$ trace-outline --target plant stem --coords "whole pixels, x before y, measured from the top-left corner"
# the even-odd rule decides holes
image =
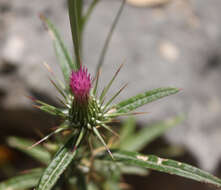
[[[73,44],[75,53],[76,61],[76,63],[79,70],[81,63],[80,43],[81,39],[81,35],[82,31],[80,31],[80,26],[82,14],[82,0],[68,0],[68,7],[70,23],[72,35]]]

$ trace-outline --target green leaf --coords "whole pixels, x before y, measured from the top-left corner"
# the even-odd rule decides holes
[[[67,49],[64,44],[63,40],[62,40],[60,35],[55,27],[51,22],[51,21],[47,19],[43,16],[41,16],[42,21],[45,23],[48,28],[50,36],[52,37],[53,43],[60,66],[62,70],[63,75],[66,82],[66,87],[68,90],[69,86],[69,79],[72,68],[74,70],[78,69],[75,63],[73,62],[71,57],[69,54]]]
[[[179,89],[175,88],[159,88],[157,89],[156,89],[139,94],[133,97],[123,101],[114,106],[112,106],[116,109],[116,113],[127,113],[137,108],[146,104],[157,100],[166,96],[168,96],[176,93],[179,92]]]
[[[29,147],[30,150],[38,145],[43,142],[50,138],[50,137],[63,131],[69,128],[68,122],[66,122],[62,123],[59,127],[60,128],[58,128],[54,131],[50,133],[40,140],[30,146]],[[49,144],[48,146],[50,146]]]
[[[41,146],[35,147],[31,149],[28,149],[33,143],[34,142],[26,139],[15,137],[10,137],[7,139],[8,145],[19,150],[30,156],[39,161],[42,163],[47,164],[50,162],[51,158],[51,156],[49,152]]]
[[[123,65],[124,64],[121,64],[117,71],[116,71],[114,75],[110,81],[107,85],[107,86],[104,87],[100,96],[100,100],[102,104],[104,99],[104,98],[106,94],[110,88],[112,84],[116,78],[121,69]]]
[[[39,100],[34,101],[39,104],[41,105],[36,107],[39,108],[39,109],[52,115],[59,116],[64,118],[68,116],[68,109],[57,108],[57,107],[50,105]]]
[[[155,124],[151,126],[147,126],[142,128],[138,133],[136,133],[123,141],[122,142],[120,145],[120,149],[132,151],[138,151],[145,147],[146,146],[155,139],[163,134],[169,129],[179,124],[184,119],[183,116],[179,116],[177,117],[168,119],[162,122]]]
[[[68,97],[65,93],[65,89],[64,91],[65,88],[60,86],[54,81],[51,79],[50,80],[50,81],[52,84],[61,95],[64,99],[66,103],[68,101]],[[65,108],[66,106],[66,104],[64,103],[61,104],[65,104]]]
[[[86,133],[86,131],[83,127],[82,129],[77,136],[75,135],[69,139],[65,145],[59,150],[58,151],[49,165],[45,170],[42,176],[36,189],[37,190],[50,190],[55,184],[61,175],[66,169],[72,161],[76,155],[77,153],[77,149],[79,145],[83,139]]]
[[[81,46],[80,48],[81,40],[81,33],[80,26],[81,18],[78,17],[81,17],[81,11],[78,9],[80,5],[81,1],[73,0],[68,0],[69,16],[71,29],[73,42],[75,52],[77,67],[77,69],[79,69],[81,64],[81,57],[80,59],[81,51],[80,53]]]
[[[125,141],[132,136],[134,132],[136,127],[136,123],[134,117],[129,117],[125,122],[124,120],[123,126],[122,124],[121,130],[119,134],[120,134],[120,138],[118,142],[117,143],[120,148],[124,142]]]
[[[41,106],[39,107],[40,109],[41,110],[48,113],[52,115],[59,116],[64,118],[67,116],[63,113],[66,113],[57,108],[50,105],[46,105],[48,106]]]
[[[121,178],[122,174],[133,174],[143,176],[148,174],[149,172],[146,168],[138,167],[140,166],[135,166],[127,165],[123,163],[116,163],[105,160],[95,160],[94,165],[94,169],[99,172],[102,176],[105,176],[109,178],[117,180]]]
[[[120,166],[120,171],[124,174],[130,175],[134,175],[145,176],[149,174],[149,171],[145,168],[137,167],[135,166],[124,165]]]
[[[137,166],[154,170],[174,175],[176,175],[187,178],[197,181],[205,183],[212,184],[218,187],[221,187],[221,179],[218,178],[206,172],[188,164],[183,163],[176,161],[173,160],[160,158],[156,156],[152,155],[142,155],[138,153],[134,152],[125,151],[117,150],[111,150],[112,153],[114,157],[114,160],[112,160],[106,152],[102,153],[95,158],[99,159],[112,161],[118,162],[130,165]]]
[[[31,188],[37,185],[39,179],[43,171],[43,169],[37,168],[38,169],[33,169],[29,171],[25,174],[17,176],[0,183],[0,190],[19,190],[24,189]]]
[[[115,132],[115,131],[110,128],[112,127],[105,124],[101,124],[101,128],[102,127],[114,135],[118,137],[119,137],[118,133]]]
[[[110,151],[103,138],[100,134],[96,127],[93,127],[92,129],[95,135],[104,146],[108,152],[111,157],[113,158],[112,153]]]
[[[93,88],[93,92],[92,92],[94,97],[95,95],[97,98],[97,91],[98,85],[100,74],[100,69],[96,74],[95,78],[94,82],[95,80],[95,84]]]
[[[118,92],[113,95],[115,96],[112,96],[110,100],[106,103],[103,109],[103,110],[107,110],[106,109],[113,101],[124,89],[127,85],[128,84],[125,85],[117,91]]]
[[[102,66],[103,65],[105,56],[108,49],[109,44],[113,34],[115,28],[118,22],[124,7],[126,0],[122,0],[122,3],[120,7],[114,20],[112,24],[109,32],[105,41],[100,57],[98,63],[96,70],[97,73],[98,71]]]

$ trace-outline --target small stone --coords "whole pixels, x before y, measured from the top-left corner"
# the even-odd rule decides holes
[[[151,6],[149,7],[156,6],[161,6],[166,4],[170,2],[172,0],[127,0],[128,3],[132,5],[141,7],[144,6]]]
[[[24,51],[25,43],[24,45],[24,40],[20,37],[15,35],[8,39],[8,41],[6,43],[5,47],[4,47],[2,55],[3,59],[4,59],[13,63],[19,62],[22,58]]]
[[[171,42],[167,41],[163,42],[160,45],[159,49],[162,56],[167,60],[171,62],[173,62],[177,60],[179,56],[179,51],[177,47]]]

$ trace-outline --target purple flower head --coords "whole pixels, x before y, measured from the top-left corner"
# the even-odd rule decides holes
[[[72,93],[73,93],[76,100],[82,103],[88,100],[89,95],[91,87],[91,77],[87,70],[87,68],[81,66],[79,70],[75,72],[76,71],[72,71],[70,79],[70,86]]]

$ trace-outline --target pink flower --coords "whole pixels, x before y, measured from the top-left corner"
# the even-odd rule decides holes
[[[91,77],[89,73],[87,72],[87,68],[85,67],[82,68],[82,65],[79,70],[75,72],[76,71],[72,71],[70,79],[70,87],[73,94],[74,94],[75,100],[81,103],[83,103],[88,100],[89,95],[91,87]]]

